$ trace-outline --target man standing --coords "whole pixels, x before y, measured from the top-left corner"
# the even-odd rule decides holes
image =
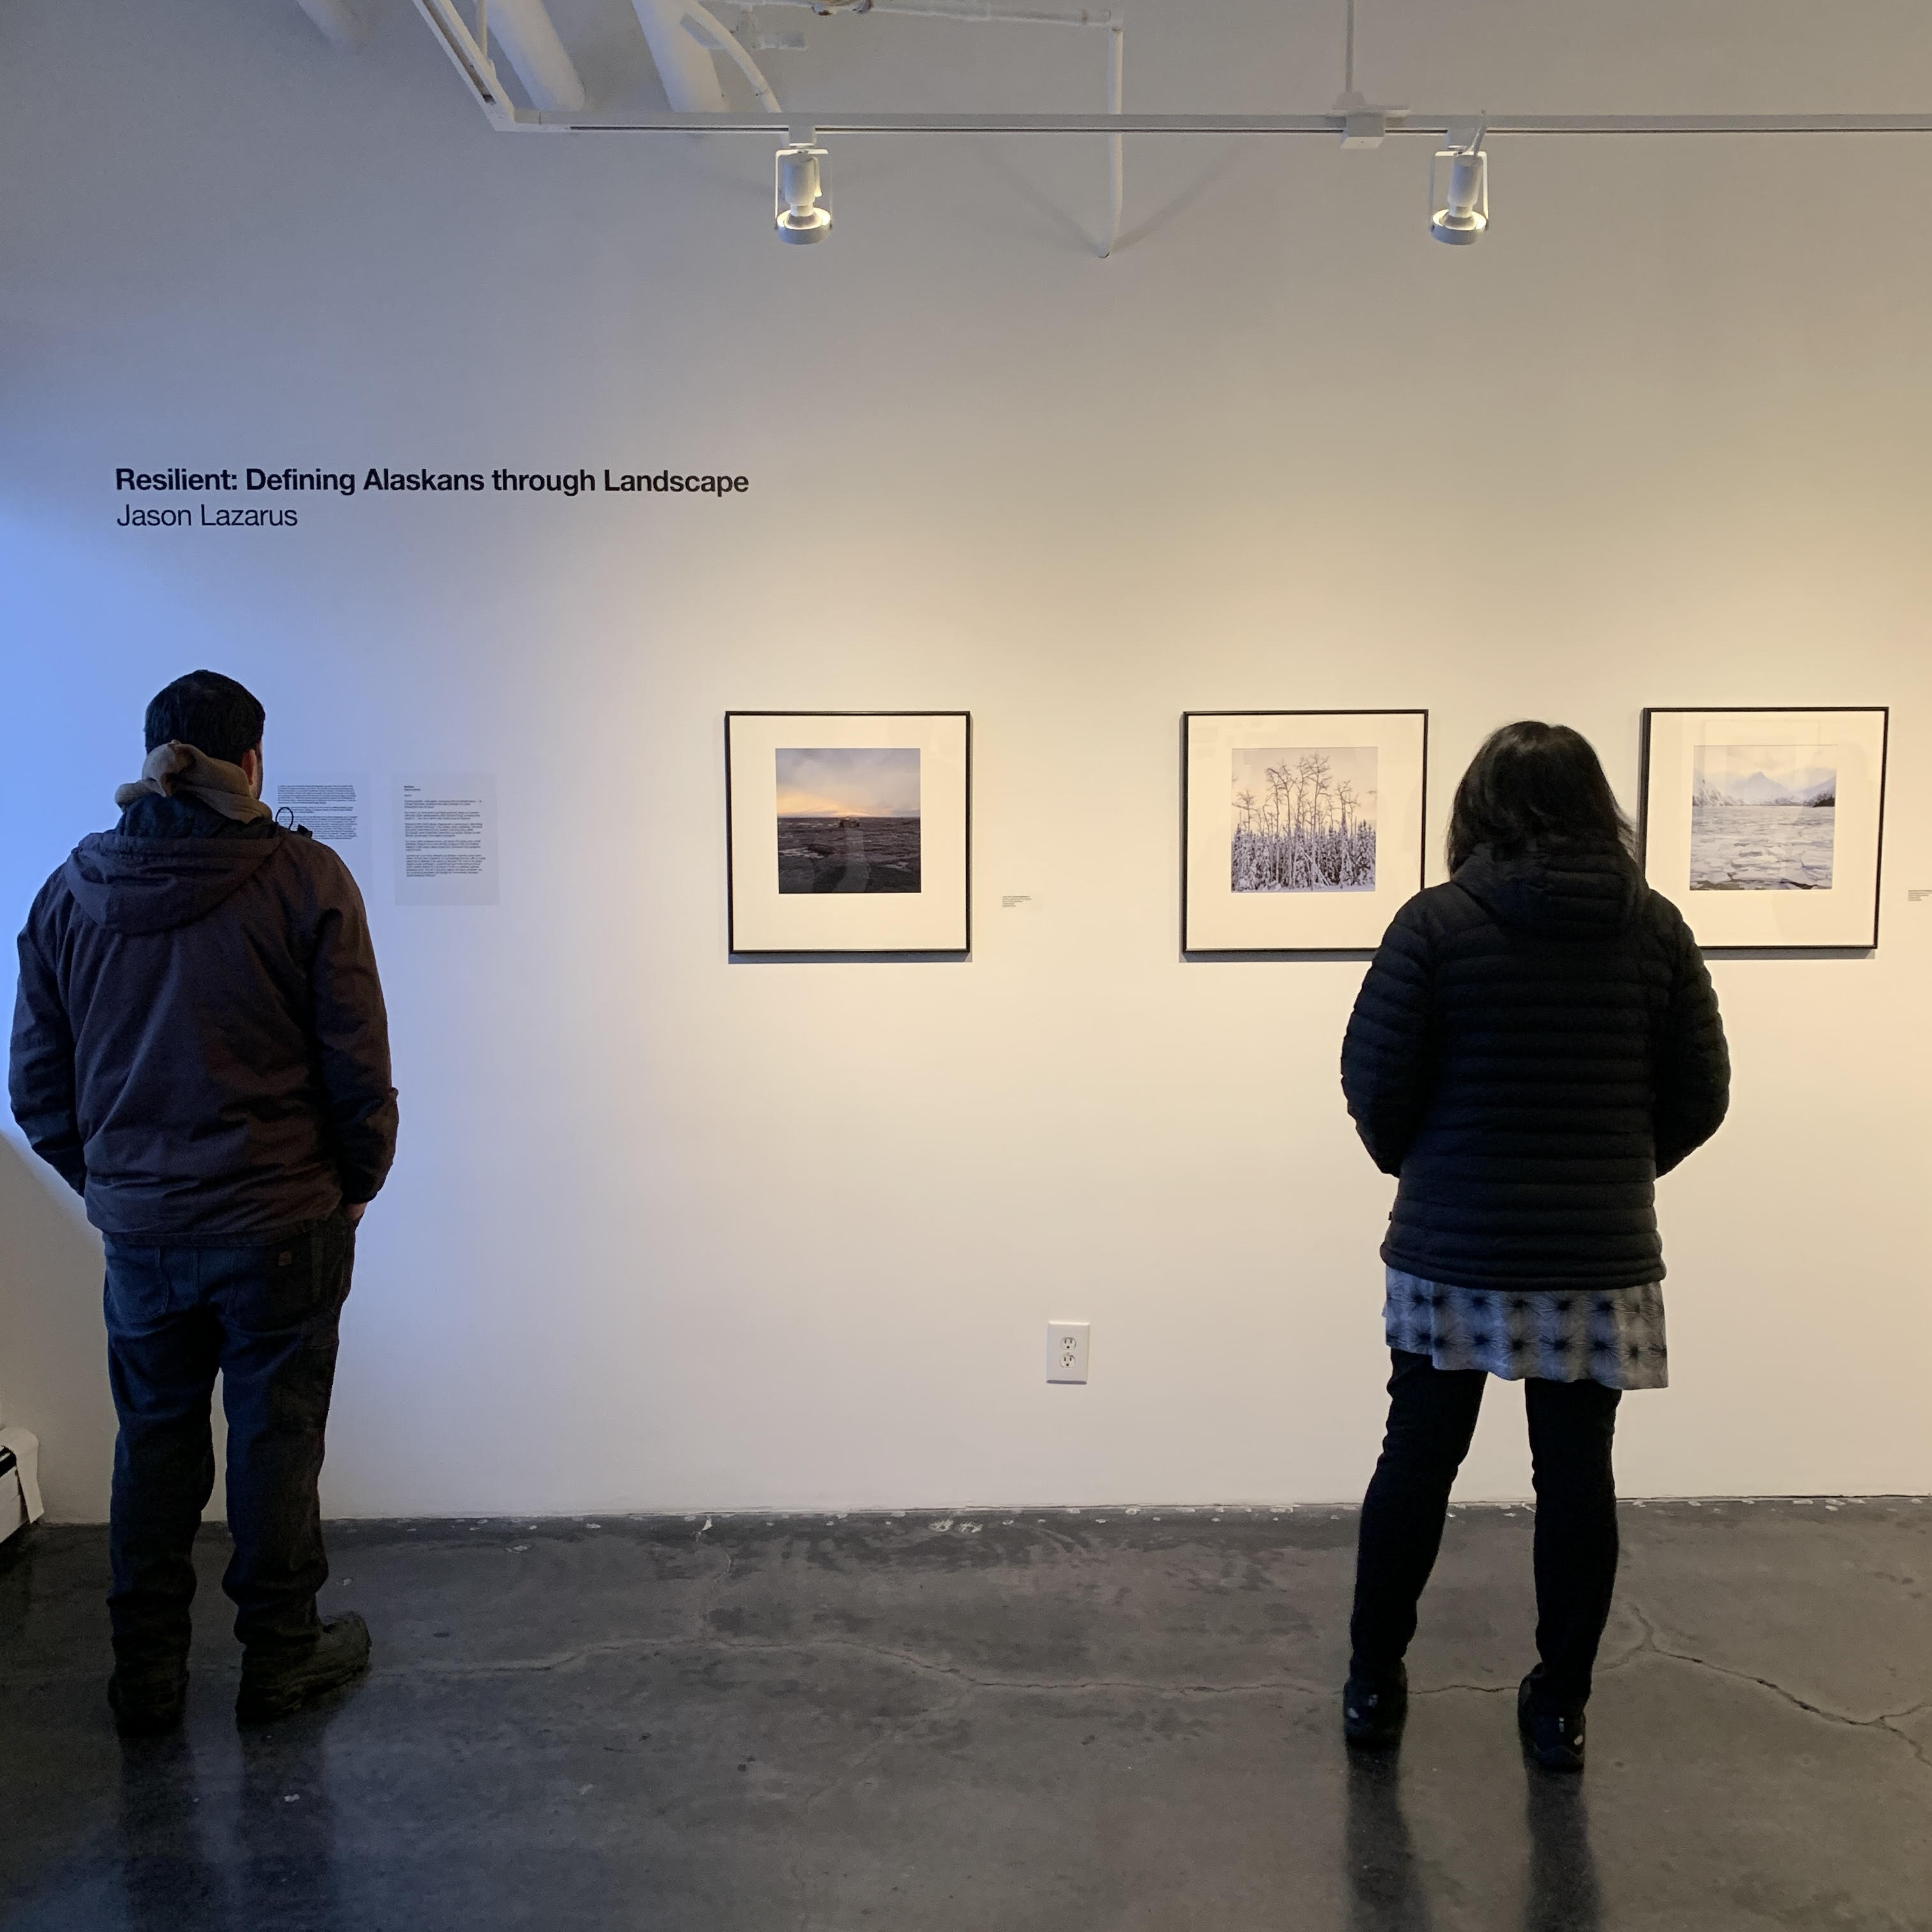
[[[9,1084],[14,1113],[33,1148],[80,1194],[105,1243],[110,1372],[119,1424],[111,1502],[112,1706],[124,1732],[165,1730],[180,1721],[186,1690],[194,1536],[214,1483],[210,1399],[218,1370],[228,1422],[227,1499],[235,1551],[224,1579],[244,1652],[236,1715],[244,1723],[282,1718],[366,1670],[370,1640],[359,1616],[320,1618],[316,1594],[328,1576],[317,1490],[342,1305],[349,1290],[356,1224],[391,1166],[398,1121],[383,1003],[361,895],[340,858],[304,832],[279,828],[262,800],[263,707],[240,683],[203,670],[170,683],[147,708],[143,776],[116,792],[119,825],[85,838],[38,896],[22,936]]]

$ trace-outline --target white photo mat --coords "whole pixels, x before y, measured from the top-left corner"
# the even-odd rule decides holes
[[[1184,715],[1184,860],[1183,951],[1191,952],[1362,951],[1377,947],[1396,910],[1423,885],[1428,713],[1418,710],[1369,712],[1191,712]],[[1276,750],[1375,753],[1376,828],[1375,878],[1372,889],[1235,891],[1232,879],[1236,754]]]
[[[964,952],[969,946],[970,719],[968,712],[735,712],[726,714],[729,950],[739,953]],[[779,891],[778,754],[782,750],[916,750],[920,884],[916,892]]]
[[[1680,908],[1701,946],[1715,949],[1868,948],[1876,945],[1888,716],[1885,706],[1814,710],[1781,706],[1763,710],[1650,709],[1645,712],[1641,822],[1646,881]],[[1829,884],[1798,889],[1693,887],[1694,796],[1701,770],[1766,762],[1747,755],[1763,749],[1785,752],[1802,775],[1828,768],[1835,772],[1835,802],[1829,841]]]

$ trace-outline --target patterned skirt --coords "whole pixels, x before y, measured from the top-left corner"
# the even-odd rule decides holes
[[[1384,1315],[1387,1342],[1391,1348],[1427,1356],[1438,1370],[1484,1371],[1504,1379],[1588,1380],[1618,1390],[1665,1388],[1669,1382],[1661,1282],[1597,1291],[1484,1290],[1433,1283],[1388,1267]]]

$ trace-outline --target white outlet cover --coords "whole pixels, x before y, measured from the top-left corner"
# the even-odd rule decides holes
[[[1049,1382],[1085,1384],[1088,1379],[1090,1325],[1088,1322],[1048,1321],[1048,1328],[1047,1379]]]

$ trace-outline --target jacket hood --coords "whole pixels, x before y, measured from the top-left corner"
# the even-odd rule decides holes
[[[1579,939],[1610,937],[1632,922],[1645,888],[1636,866],[1620,846],[1606,842],[1526,850],[1504,856],[1480,845],[1456,872],[1453,880],[1504,926],[1546,937]]]
[[[110,932],[130,935],[156,933],[188,926],[205,916],[256,873],[275,848],[276,840],[263,838],[147,839],[100,832],[83,839],[63,867],[62,878],[82,914]]]

